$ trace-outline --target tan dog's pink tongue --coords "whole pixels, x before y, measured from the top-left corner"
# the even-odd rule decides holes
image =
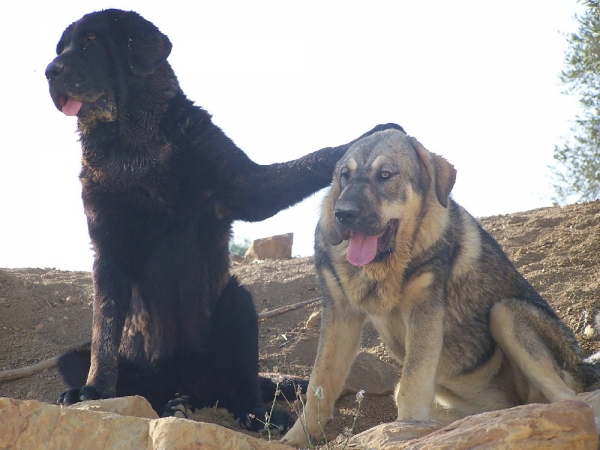
[[[377,253],[377,244],[378,236],[373,236],[357,233],[353,233],[349,240],[349,243],[347,251],[347,260],[353,265],[360,267],[366,265],[374,259]]]
[[[70,116],[75,116],[79,111],[82,105],[82,102],[80,102],[71,98],[69,98],[62,107],[62,111],[65,115]]]

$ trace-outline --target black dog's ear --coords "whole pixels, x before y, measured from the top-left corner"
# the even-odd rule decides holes
[[[375,126],[374,128],[367,132],[362,135],[354,141],[351,143],[353,143],[365,137],[367,137],[377,132],[384,131],[390,129],[394,129],[400,131],[405,134],[406,134],[405,130],[400,125],[393,123],[387,123],[385,124],[380,124]]]
[[[152,74],[156,68],[165,62],[171,51],[172,45],[167,36],[160,32],[158,28],[153,24],[134,12],[125,12],[120,19],[123,25],[126,29],[127,39],[127,45],[129,53],[129,65],[134,74],[145,76]]]
[[[456,179],[456,169],[447,160],[440,156],[430,152],[419,142],[415,138],[411,137],[411,142],[417,153],[421,164],[424,166],[426,179],[435,184],[435,190],[436,196],[440,204],[444,207],[448,207],[448,198]]]

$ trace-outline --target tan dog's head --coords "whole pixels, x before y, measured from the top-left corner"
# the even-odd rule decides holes
[[[419,222],[419,215],[432,208],[447,208],[450,193],[455,181],[456,169],[443,158],[428,151],[415,139],[397,130],[386,130],[364,138],[354,144],[337,164],[334,174],[332,191],[324,203],[323,217],[320,225],[332,245],[339,245],[344,239],[349,241],[346,256],[351,265],[361,266],[386,259],[394,250],[396,236],[404,221]]]

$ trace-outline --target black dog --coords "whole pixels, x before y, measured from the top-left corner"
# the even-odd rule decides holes
[[[83,400],[137,394],[145,396],[159,413],[177,391],[189,395],[195,407],[218,405],[228,408],[243,426],[255,430],[263,426],[249,414],[262,420],[267,410],[262,402],[258,379],[257,317],[250,294],[230,275],[228,244],[233,220],[261,221],[328,185],[336,162],[349,145],[321,150],[291,162],[263,166],[253,163],[211,120],[211,116],[185,97],[167,60],[172,44],[154,25],[133,12],[108,10],[89,14],[66,28],[57,47],[57,56],[46,70],[54,105],[66,115],[77,115],[82,151],[82,195],[95,257],[93,272],[95,295],[91,346],[70,351],[61,358],[58,369],[70,388],[58,401],[66,405]],[[276,410],[270,422],[282,430],[289,426],[292,418]],[[399,126],[391,124],[376,127],[373,131]]]

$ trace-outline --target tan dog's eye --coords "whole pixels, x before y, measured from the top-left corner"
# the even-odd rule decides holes
[[[382,170],[379,175],[381,179],[386,179],[390,177],[391,176],[391,172],[384,170]]]
[[[340,175],[342,179],[347,180],[349,177],[349,171],[347,169],[343,169]]]

